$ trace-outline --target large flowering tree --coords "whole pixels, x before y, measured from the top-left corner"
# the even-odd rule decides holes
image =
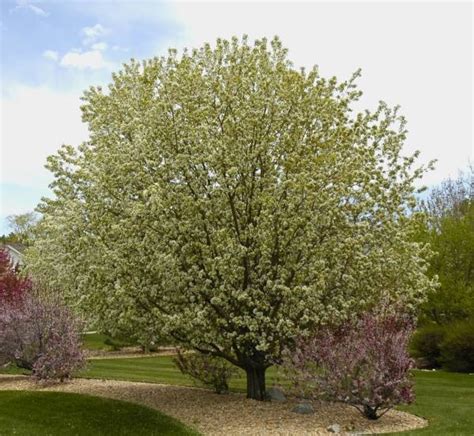
[[[265,371],[293,337],[331,319],[332,323],[377,302],[381,296],[415,307],[432,283],[425,277],[424,247],[410,240],[417,219],[406,215],[407,208],[414,203],[414,180],[422,175],[424,168],[412,168],[416,156],[401,156],[406,133],[404,119],[383,103],[375,112],[354,113],[350,108],[360,95],[352,79],[346,82],[321,78],[316,67],[310,71],[294,70],[279,39],[258,41],[253,45],[236,38],[179,55],[175,52],[140,63],[133,60],[114,76],[107,90],[92,87],[84,93],[83,120],[89,124],[90,140],[77,148],[63,146],[47,165],[54,175],[54,198],[45,200],[40,209],[43,215],[34,249],[30,251],[31,270],[51,285],[65,285],[81,306],[106,325],[162,331],[191,348],[224,358],[247,371],[247,396],[258,399],[265,398]]]

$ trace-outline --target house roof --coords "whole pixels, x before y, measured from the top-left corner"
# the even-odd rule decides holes
[[[22,257],[24,252],[26,248],[26,246],[22,244],[18,243],[10,243],[8,244],[0,244],[0,248],[1,248],[13,251],[15,253],[19,256]]]
[[[19,253],[23,254],[27,247],[26,246],[26,245],[19,243],[14,243],[10,244],[5,244],[8,245],[12,248],[19,252]]]

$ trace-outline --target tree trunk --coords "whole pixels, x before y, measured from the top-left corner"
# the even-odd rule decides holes
[[[262,367],[245,367],[247,379],[247,398],[263,401],[266,399],[265,374],[266,368]]]

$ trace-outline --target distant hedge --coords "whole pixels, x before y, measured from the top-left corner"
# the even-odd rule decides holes
[[[410,349],[413,356],[418,359],[419,366],[427,368],[441,368],[452,371],[461,372],[474,372],[474,319],[466,321],[461,321],[445,325],[438,325],[434,324],[425,326],[419,329],[413,337],[410,345]]]

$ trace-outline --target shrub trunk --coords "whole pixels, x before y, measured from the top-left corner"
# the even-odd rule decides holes
[[[376,420],[380,417],[377,414],[377,409],[373,407],[365,405],[364,407],[364,411],[363,412],[366,417],[371,420]]]

